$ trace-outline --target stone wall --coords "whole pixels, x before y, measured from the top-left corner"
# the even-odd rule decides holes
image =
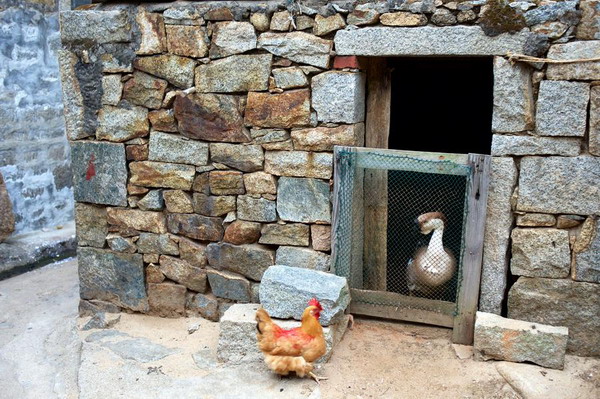
[[[15,235],[63,224],[73,219],[73,195],[69,162],[69,147],[64,134],[64,123],[62,113],[62,102],[56,51],[60,46],[57,2],[53,0],[33,0],[19,1],[7,0],[0,7],[0,126],[0,171],[3,175],[11,201],[16,223]]]
[[[598,270],[599,158],[598,99],[599,63],[553,65],[512,63],[503,58],[508,51],[558,59],[598,57],[597,3],[569,1],[539,5],[525,1],[503,7],[482,1],[451,2],[406,0],[354,5],[350,3],[214,2],[132,5],[107,4],[92,10],[65,12],[61,15],[63,50],[60,54],[68,137],[71,141],[78,231],[82,306],[103,308],[115,306],[165,316],[199,313],[214,319],[231,302],[255,302],[262,274],[275,263],[329,270],[333,145],[364,145],[366,77],[357,56],[431,55],[494,56],[493,160],[482,284],[481,309],[500,314],[507,286],[507,268],[521,277],[510,293],[509,316],[550,324],[566,325],[573,332],[569,350],[579,354],[594,354],[599,334],[593,323],[578,323],[583,317],[600,320],[597,302],[581,301],[598,290]],[[569,287],[565,300],[553,301],[535,299],[536,286],[547,290],[554,281]],[[573,319],[547,316],[573,307],[580,310]],[[533,296],[531,300],[519,301],[520,293]]]

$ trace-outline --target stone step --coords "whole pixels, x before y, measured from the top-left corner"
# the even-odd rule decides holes
[[[258,347],[256,335],[257,331],[257,323],[255,319],[256,312],[261,304],[235,304],[226,311],[220,322],[220,332],[217,353],[218,361],[229,364],[237,364],[257,362],[263,362],[264,356]],[[333,349],[341,340],[347,328],[349,316],[345,315],[335,323],[323,329],[327,347],[326,354],[315,363],[324,363],[330,359]],[[287,320],[273,319],[273,321],[283,328],[289,329],[301,326],[300,322],[295,320]]]

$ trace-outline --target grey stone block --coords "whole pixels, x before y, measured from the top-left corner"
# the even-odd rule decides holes
[[[306,306],[310,298],[317,298],[323,307],[320,320],[321,324],[326,326],[336,322],[343,316],[344,312],[350,301],[350,292],[346,279],[332,274],[303,268],[276,265],[270,267],[263,276],[260,287],[260,298],[263,305],[271,316],[279,318],[293,318],[299,321]]]
[[[568,327],[557,327],[517,320],[508,319],[489,313],[477,312],[475,325],[474,340],[475,360],[502,360],[514,362],[531,362],[544,367],[563,369],[568,338]]]
[[[280,246],[276,252],[276,264],[311,269],[319,271],[328,271],[330,267],[330,255],[307,248],[302,248],[287,246]]]
[[[314,223],[316,222],[331,223],[329,184],[323,181],[315,179],[294,178],[288,177],[280,177],[278,187],[277,210],[281,219],[293,222]]]
[[[492,125],[492,130],[496,132],[518,132],[532,129],[534,125],[534,112],[533,89],[531,78],[531,68],[520,63],[513,65],[502,57],[494,57],[494,99]]]
[[[186,303],[186,306],[188,317],[191,315],[198,314],[204,318],[213,321],[219,321],[220,314],[219,313],[219,304],[217,299],[211,295],[197,294],[188,296],[188,299]]]
[[[196,68],[195,80],[198,92],[229,93],[251,91],[262,91],[267,90],[269,77],[271,69],[272,55],[268,54],[253,54],[251,55],[240,55],[232,56],[219,60],[212,61],[211,63],[202,65]]]
[[[127,42],[131,40],[132,34],[131,26],[126,12],[121,10],[101,11],[90,10],[78,11],[64,11],[60,13],[61,37],[63,44],[83,44],[91,42],[100,44],[104,43],[119,42]]]
[[[329,59],[332,48],[333,42],[329,40],[322,39],[316,36],[304,32],[274,33],[268,32],[260,35],[258,39],[258,48],[264,49],[275,55],[289,59],[296,62],[312,65],[326,69],[329,65]]]
[[[580,356],[600,356],[600,301],[592,299],[600,298],[600,285],[563,279],[552,279],[520,277],[510,290],[508,297],[508,317],[516,319],[556,326],[566,326],[569,330],[569,339],[566,352]]]
[[[511,136],[494,134],[492,140],[492,148],[491,152],[493,156],[504,156],[511,155],[515,156],[534,155],[548,155],[575,156],[579,155],[581,146],[580,140],[576,138],[523,136]]]
[[[304,224],[267,224],[262,229],[261,236],[258,242],[262,244],[281,245],[288,245],[309,246],[309,226]]]
[[[531,277],[564,278],[569,275],[571,259],[569,243],[569,234],[567,230],[553,229],[531,228],[518,228],[513,230],[511,235],[512,241],[512,248],[511,271],[513,275],[518,275]]]
[[[237,197],[237,217],[242,220],[262,222],[273,222],[277,220],[276,202],[262,198],[255,198],[248,196],[240,196]]]
[[[507,274],[509,264],[507,254],[510,235],[514,218],[511,208],[511,197],[517,181],[517,170],[514,160],[510,158],[493,157],[491,165],[486,218],[487,223],[485,228],[480,300],[479,309],[486,312],[500,314],[505,293]]]
[[[452,55],[493,55],[504,56],[507,52],[526,53],[525,49],[528,38],[531,34],[525,31],[514,34],[505,33],[494,37],[487,37],[479,26],[464,26],[438,27],[426,26],[424,27],[372,27],[341,30],[336,33],[334,40],[337,55],[383,56]]]
[[[600,78],[600,61],[592,62],[556,64],[548,64],[547,75],[548,79],[557,80],[596,80]],[[568,43],[552,45],[548,52],[548,58],[557,60],[574,59],[582,59],[597,58],[600,51],[600,40],[592,40],[588,41],[580,41]]]
[[[78,248],[80,294],[83,299],[97,299],[107,301],[132,310],[144,312],[148,310],[148,300],[144,284],[144,276],[142,254],[135,254],[115,253],[110,251],[92,248]]]
[[[128,174],[125,159],[125,149],[123,144],[92,142],[72,142],[71,147],[71,159],[73,175],[74,195],[76,201],[118,206],[127,206],[127,191],[126,186]]]
[[[600,156],[600,86],[595,86],[591,88],[590,96],[589,127],[588,125],[589,139],[589,152],[593,155]]]
[[[538,95],[536,118],[536,133],[542,136],[584,136],[586,129],[587,111],[590,89],[589,84],[581,82],[553,81],[545,81],[540,82],[539,97]]]
[[[312,79],[311,85],[312,91],[312,106],[317,112],[318,120],[324,122],[347,123],[355,123],[364,121],[365,99],[366,99],[365,82],[365,75],[358,72],[329,71],[315,76]]]
[[[124,142],[139,137],[147,136],[149,130],[148,111],[145,107],[133,106],[129,109],[119,108],[111,106],[104,106],[100,111],[98,115],[98,127],[96,133],[97,139],[119,142]]]
[[[214,295],[220,298],[229,299],[241,302],[249,302],[251,298],[250,285],[249,281],[237,274],[225,271],[218,271],[208,269],[207,273],[210,286]]]
[[[217,351],[218,360],[229,365],[251,363],[256,363],[264,361],[264,356],[258,348],[256,336],[257,330],[257,323],[254,316],[260,305],[256,304],[235,304],[228,309],[221,319],[219,339]],[[348,316],[344,316],[340,321],[328,327],[323,327],[323,332],[326,342],[326,353],[315,363],[324,363],[329,360],[335,347],[341,340],[346,330],[348,323]],[[287,329],[300,327],[300,321],[274,319],[275,323],[281,327]]]
[[[206,253],[209,265],[215,269],[226,270],[241,274],[255,281],[260,281],[266,269],[275,263],[275,256],[274,252],[266,247],[258,246],[238,246],[227,243],[212,243],[207,246]]]
[[[533,212],[550,213],[577,214],[581,215],[600,214],[600,201],[598,201],[598,177],[600,173],[600,158],[588,156],[579,156],[577,157],[524,157],[521,161],[521,166],[519,180],[519,193],[517,205],[517,210]]]
[[[158,132],[154,132],[150,133],[149,152],[148,160],[155,161],[170,162],[195,165],[197,166],[206,165],[208,161],[208,144],[177,135]]]

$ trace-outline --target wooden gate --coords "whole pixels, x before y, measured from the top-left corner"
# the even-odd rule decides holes
[[[430,324],[453,328],[453,343],[472,344],[474,323],[479,293],[490,159],[489,155],[431,153],[337,146],[334,152],[334,201],[332,235],[332,268],[336,274],[347,277],[351,288],[352,300],[350,307],[352,313]],[[456,271],[450,280],[430,291],[414,289],[415,257],[410,258],[411,253],[418,253],[418,242],[432,240],[417,230],[409,228],[408,222],[427,212],[441,212],[447,220],[446,236],[443,240],[444,250],[455,258]]]

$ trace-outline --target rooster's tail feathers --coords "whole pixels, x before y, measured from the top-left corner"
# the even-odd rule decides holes
[[[271,323],[272,321],[268,313],[262,308],[258,309],[256,314],[257,328],[259,333],[264,333],[265,328],[267,324]]]

